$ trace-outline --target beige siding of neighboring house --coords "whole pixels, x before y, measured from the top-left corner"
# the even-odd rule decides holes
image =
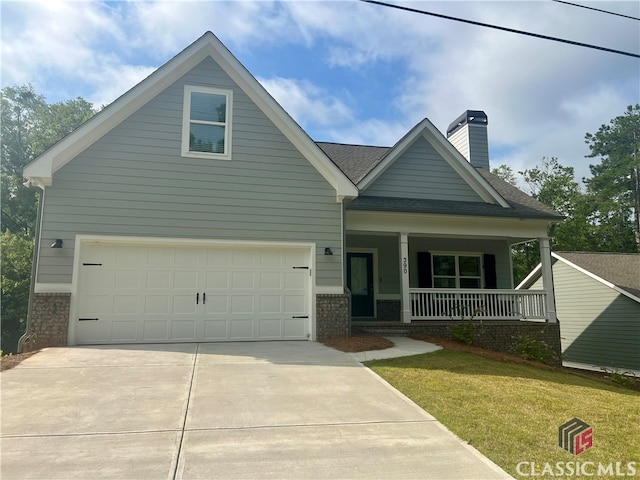
[[[363,195],[390,197],[463,201],[483,202],[478,195],[424,138],[420,137],[397,159],[364,191]]]
[[[584,364],[598,368],[606,366],[627,369],[640,370],[640,304],[610,288],[600,282],[558,260],[553,267],[557,313],[560,324],[563,360]],[[541,287],[541,279],[530,288],[535,289]]]
[[[53,186],[46,188],[37,281],[41,283],[69,283],[72,279],[73,248],[76,234],[288,242],[317,242],[317,285],[342,286],[342,262],[341,205],[337,203],[335,191],[327,182],[217,64],[209,57],[54,174]],[[181,142],[184,84],[233,89],[232,136],[232,160],[181,157]],[[55,238],[63,239],[65,249],[50,249],[50,245]],[[334,256],[323,256],[325,246],[333,250]]]

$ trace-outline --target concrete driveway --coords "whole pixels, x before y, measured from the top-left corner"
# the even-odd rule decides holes
[[[0,375],[2,388],[1,473],[2,480],[25,479],[258,479],[443,478],[478,479],[511,478],[500,469],[445,429],[440,423],[350,356],[313,342],[264,342],[256,343],[145,345],[49,348]]]

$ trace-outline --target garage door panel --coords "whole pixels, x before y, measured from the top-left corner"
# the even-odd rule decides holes
[[[204,322],[204,340],[209,341],[220,341],[225,340],[229,338],[228,329],[228,320],[224,319],[205,319]]]
[[[139,297],[136,295],[113,295],[113,314],[135,314],[139,313],[138,307],[139,305]]]
[[[258,336],[262,339],[276,339],[282,337],[282,322],[280,318],[269,319],[267,318],[260,318],[258,321],[258,326],[259,332]]]
[[[255,254],[257,253],[252,250],[246,249],[241,249],[235,250],[235,249],[231,251],[230,259],[232,267],[254,267],[256,263]]]
[[[172,295],[172,307],[171,312],[174,314],[195,314],[197,307],[195,299],[195,295],[188,294],[190,295]]]
[[[145,287],[148,289],[167,289],[172,288],[173,271],[168,270],[158,270],[154,269],[146,272],[146,280]]]
[[[173,278],[172,285],[174,289],[188,289],[195,292],[198,290],[199,275],[197,270],[179,270],[173,272]]]
[[[168,341],[169,339],[168,329],[169,324],[168,320],[143,320],[143,336],[142,338],[146,341]]]
[[[116,284],[116,278],[115,271],[107,268],[96,266],[82,266],[83,281],[86,285],[90,285],[92,290],[110,290],[115,288]]]
[[[253,332],[254,320],[250,317],[245,318],[231,318],[229,328],[229,335],[230,339],[235,340],[250,340],[254,338]]]
[[[196,324],[195,320],[175,320],[171,322],[171,339],[177,341],[194,341],[196,338]]]
[[[207,290],[214,289],[228,289],[230,284],[229,277],[229,272],[227,271],[213,270],[215,271],[206,271],[206,277],[205,286]]]
[[[259,252],[259,265],[262,267],[279,267],[283,265],[283,253],[280,251],[276,251],[264,250]]]
[[[103,319],[103,321],[95,320],[79,320],[77,328],[79,338],[82,338],[87,343],[103,343],[106,338],[110,338],[111,334],[111,322]]]
[[[231,295],[230,298],[231,311],[229,312],[232,314],[240,314],[253,313],[254,309],[254,297],[251,295]]]
[[[283,338],[287,339],[291,338],[295,338],[297,339],[305,337],[306,333],[306,323],[304,319],[294,319],[283,319]]]
[[[260,272],[258,279],[259,279],[258,283],[257,288],[262,289],[283,289],[283,272],[277,271],[268,271],[266,272]]]
[[[96,264],[79,267],[77,317],[100,319],[92,322],[75,321],[77,343],[97,343],[254,340],[267,339],[306,339],[310,331],[309,314],[309,249],[285,247],[126,245],[82,244],[81,262]]]
[[[258,300],[259,304],[259,311],[261,315],[273,313],[282,313],[282,297],[279,295],[260,295]]]
[[[231,274],[231,289],[254,289],[255,274],[253,271],[233,271]]]
[[[208,294],[206,298],[206,302],[204,307],[205,313],[210,314],[225,314],[229,312],[229,297],[226,295],[214,295]]]
[[[284,297],[284,312],[294,314],[302,314],[307,311],[306,296],[302,295],[288,295]]]
[[[117,289],[137,289],[141,287],[140,282],[140,270],[126,269],[128,270],[121,270],[115,271],[115,274],[113,287]]]
[[[137,334],[138,326],[135,317],[124,320],[116,320],[112,321],[111,332],[112,341],[117,342],[133,342],[137,340]]]
[[[175,248],[169,247],[154,247],[146,249],[147,254],[146,257],[146,264],[156,266],[170,266],[175,264]]]
[[[145,296],[145,314],[169,314],[169,298],[166,293],[165,295],[149,295]]]

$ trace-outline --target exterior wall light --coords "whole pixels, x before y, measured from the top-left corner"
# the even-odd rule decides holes
[[[324,255],[333,255],[333,254],[332,250],[328,247],[327,246],[324,250]]]
[[[63,246],[63,240],[61,239],[57,239],[51,244],[51,248],[62,248]]]

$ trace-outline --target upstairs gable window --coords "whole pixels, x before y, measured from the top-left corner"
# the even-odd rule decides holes
[[[185,86],[184,97],[182,156],[205,157],[224,159],[230,159],[231,117],[232,91],[204,87],[190,86]]]

